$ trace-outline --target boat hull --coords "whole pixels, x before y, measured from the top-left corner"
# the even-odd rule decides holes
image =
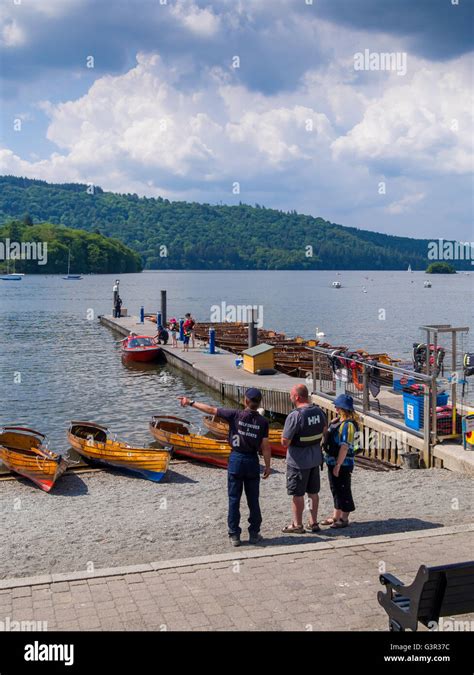
[[[136,349],[134,350],[130,349],[122,349],[122,355],[124,359],[128,361],[144,363],[147,362],[151,362],[157,359],[161,350],[160,346],[156,348],[152,348],[140,350]]]
[[[42,447],[44,435],[25,428],[13,427],[4,427],[0,437],[0,460],[8,470],[29,480],[46,492],[50,491],[60,476],[66,471],[68,464],[64,458]]]
[[[224,420],[214,418],[210,416],[206,416],[203,420],[204,425],[215,437],[223,440],[227,439],[229,430],[227,422]],[[269,441],[272,455],[279,457],[286,457],[286,448],[281,445],[281,430],[277,429],[269,429]]]
[[[138,475],[154,482],[160,482],[165,476],[169,468],[170,452],[157,450],[153,448],[139,448],[130,446],[123,442],[112,440],[108,437],[108,430],[104,427],[90,423],[72,422],[67,435],[70,444],[87,462],[92,464],[120,469]]]
[[[176,455],[200,461],[209,464],[225,468],[227,466],[231,448],[229,444],[218,440],[196,434],[191,434],[186,421],[178,418],[162,416],[164,417],[154,417],[149,425],[150,432],[156,441],[164,447],[170,447]]]

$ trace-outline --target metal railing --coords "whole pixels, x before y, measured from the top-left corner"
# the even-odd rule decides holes
[[[436,394],[436,377],[416,372],[401,366],[392,365],[378,361],[336,354],[341,367],[335,371],[331,368],[329,357],[335,353],[331,350],[320,347],[307,347],[313,356],[312,381],[313,395],[328,403],[326,409],[330,417],[334,414],[333,401],[339,393],[347,393],[353,397],[355,407],[363,426],[364,454],[399,463],[399,454],[414,451],[419,452],[421,464],[427,467],[436,465],[430,449],[437,442],[436,430],[432,426],[431,404]],[[423,398],[420,414],[421,423],[418,429],[405,423],[404,404],[402,390],[404,378],[407,383],[420,385],[420,391]],[[394,381],[401,381],[400,393],[396,393],[393,388]],[[373,434],[377,435],[378,442],[372,448],[370,440]]]

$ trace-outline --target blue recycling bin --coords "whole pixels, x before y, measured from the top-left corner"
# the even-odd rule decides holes
[[[404,413],[405,426],[417,430],[423,429],[424,421],[424,395],[418,395],[404,391],[403,393]],[[448,393],[442,392],[437,395],[437,406],[443,406],[447,404],[448,400]]]

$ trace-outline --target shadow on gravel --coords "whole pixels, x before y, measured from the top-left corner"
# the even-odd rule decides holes
[[[321,532],[317,534],[308,533],[301,535],[283,535],[275,537],[265,537],[263,544],[269,546],[276,546],[296,544],[300,545],[307,543],[318,543],[335,539],[349,539],[358,537],[382,535],[431,529],[435,529],[446,525],[443,523],[431,522],[422,520],[417,518],[395,518],[391,519],[359,522],[353,522],[347,528],[339,529],[332,529],[328,527],[321,528]]]
[[[88,493],[88,486],[79,475],[72,473],[66,473],[56,482],[51,491],[50,495],[63,496],[80,496]]]
[[[171,482],[175,484],[182,484],[197,483],[198,481],[169,469],[163,482],[167,483]]]

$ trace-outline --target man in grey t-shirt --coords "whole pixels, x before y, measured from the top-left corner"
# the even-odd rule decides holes
[[[292,507],[293,517],[293,522],[281,530],[285,533],[292,533],[301,534],[306,531],[303,525],[304,495],[308,494],[311,500],[311,514],[310,521],[306,529],[311,532],[316,532],[320,531],[317,519],[319,501],[320,479],[320,468],[322,461],[321,441],[327,428],[327,419],[323,411],[317,406],[310,402],[308,390],[305,385],[300,384],[293,387],[290,393],[290,399],[296,408],[287,417],[282,434],[282,443],[287,449],[287,492],[293,499]]]

